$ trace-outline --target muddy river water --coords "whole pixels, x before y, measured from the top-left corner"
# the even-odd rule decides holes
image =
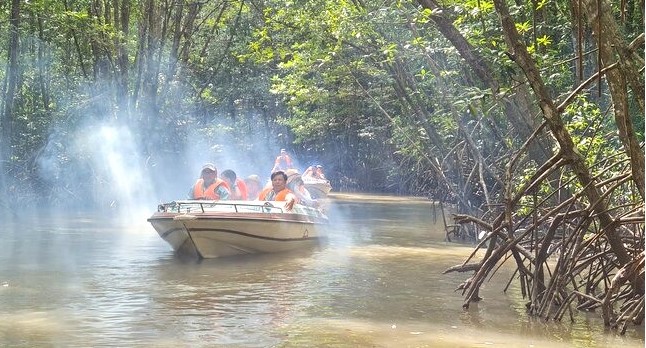
[[[9,347],[631,347],[644,347],[644,329],[631,328],[624,337],[604,329],[598,314],[577,314],[574,321],[546,322],[528,317],[524,310],[524,301],[517,286],[503,293],[510,274],[503,269],[482,287],[481,296],[485,299],[466,310],[462,309],[463,297],[455,289],[469,274],[441,274],[448,267],[464,262],[474,245],[445,242],[441,218],[433,214],[430,202],[408,198],[338,195],[331,205],[330,216],[333,222],[327,242],[314,249],[290,253],[195,261],[179,260],[146,221],[147,215],[122,217],[74,214],[11,219],[0,221],[0,347]]]

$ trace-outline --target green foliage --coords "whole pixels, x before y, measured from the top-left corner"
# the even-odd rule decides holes
[[[179,153],[192,127],[213,131],[211,124],[227,124],[221,131],[202,135],[236,140],[238,146],[245,146],[246,134],[285,134],[282,146],[293,145],[309,156],[326,159],[339,168],[340,175],[361,177],[361,185],[426,194],[434,175],[429,161],[444,160],[444,173],[457,187],[469,186],[461,181],[474,162],[454,160],[458,153],[468,155],[461,132],[467,132],[486,158],[496,158],[505,149],[516,149],[524,139],[517,139],[505,115],[505,98],[517,94],[525,82],[507,47],[492,0],[449,1],[440,3],[441,10],[422,9],[416,2],[297,1],[225,2],[199,2],[191,33],[186,25],[189,8],[195,2],[185,2],[179,28],[186,31],[178,37],[177,53],[172,53],[177,3],[154,2],[156,21],[146,24],[147,2],[130,1],[130,26],[127,31],[115,28],[111,2],[68,1],[40,0],[23,3],[24,22],[21,28],[21,84],[14,117],[17,136],[12,140],[17,160],[23,162],[47,142],[49,128],[75,128],[87,117],[125,117],[159,136],[147,138],[147,151],[170,142]],[[516,2],[510,7],[517,29],[556,99],[568,94],[576,84],[573,66],[573,28],[569,2]],[[605,136],[613,131],[612,118],[598,111],[609,103],[607,94],[596,100],[586,96],[566,109],[568,129],[591,166],[600,158],[616,155],[620,148],[618,140]],[[454,26],[490,68],[499,90],[489,91],[433,21],[435,15],[452,19]],[[116,85],[121,73],[117,58],[121,49],[127,54],[127,98],[133,105],[118,106]],[[643,139],[643,117],[631,103],[631,112]],[[7,20],[0,20],[0,38],[8,42]],[[626,27],[639,22],[639,16],[631,14]],[[643,31],[642,27],[626,34],[631,39]],[[8,4],[1,3],[2,16],[8,17]],[[0,62],[6,65],[6,55],[0,55]],[[387,182],[373,184],[376,177]]]
[[[621,155],[621,143],[614,137],[609,137],[609,131],[613,126],[607,115],[602,113],[597,104],[591,102],[587,95],[579,95],[574,102],[567,107],[564,113],[564,117],[567,121],[567,128],[580,153],[584,155],[587,165],[592,168],[596,168],[595,164],[601,160],[618,156],[625,157]]]

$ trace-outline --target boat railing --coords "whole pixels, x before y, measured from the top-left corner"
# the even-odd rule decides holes
[[[273,204],[278,202],[234,201],[236,202],[226,201],[218,201],[187,200],[183,201],[175,201],[158,205],[158,212],[183,213],[195,213],[218,212],[245,213],[283,213],[283,207]]]
[[[319,210],[314,208],[298,204],[293,207],[293,209],[288,211],[285,207],[285,202],[279,201],[227,201],[193,200],[181,200],[161,204],[157,207],[159,212],[188,214],[193,213],[221,212],[238,213],[269,213],[273,214],[284,213],[293,213],[300,214],[322,218],[328,218],[325,214]]]

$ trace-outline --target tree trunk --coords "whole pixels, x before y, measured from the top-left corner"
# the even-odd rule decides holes
[[[50,80],[48,74],[47,63],[44,58],[44,44],[46,41],[44,36],[43,25],[43,19],[41,13],[36,14],[37,19],[38,31],[40,41],[39,41],[37,50],[38,62],[38,83],[40,91],[40,95],[42,102],[44,111],[48,111],[50,104],[49,91],[49,82]]]
[[[171,45],[169,60],[169,65],[167,74],[168,78],[172,80],[175,74],[179,54],[180,40],[182,35],[181,24],[183,14],[184,10],[184,0],[175,0],[175,10],[173,18],[172,29],[171,29],[173,37]]]
[[[161,55],[160,46],[161,27],[162,23],[159,23],[159,10],[156,4],[155,0],[146,0],[144,9],[145,17],[143,20],[144,24],[147,29],[143,38],[144,42],[141,48],[140,55],[142,59],[141,82],[141,92],[140,111],[143,116],[142,122],[145,129],[152,130],[152,124],[156,122],[158,113],[157,102],[159,59],[156,59],[155,54]]]
[[[629,48],[621,35],[613,16],[610,7],[605,0],[579,0],[583,2],[583,9],[585,13],[590,27],[599,40],[599,48],[603,65],[598,68],[600,70],[615,63],[619,64],[617,69],[610,69],[606,72],[606,76],[614,107],[615,120],[624,149],[630,159],[633,179],[643,199],[645,182],[644,175],[644,167],[645,163],[644,152],[641,148],[637,138],[629,111],[628,85],[631,89],[642,114],[644,113],[644,86],[642,68],[635,50]],[[597,8],[597,4],[601,4],[601,11]]]
[[[3,95],[0,125],[1,132],[0,143],[0,177],[4,178],[4,174],[6,171],[8,162],[12,157],[11,147],[13,128],[13,112],[15,96],[17,90],[18,78],[20,73],[18,60],[20,45],[19,41],[20,15],[21,15],[20,0],[12,0],[11,9],[11,16],[9,20],[8,62],[5,75],[6,77],[3,90]],[[0,192],[4,198],[4,187],[0,187],[3,191]]]
[[[115,40],[117,70],[115,78],[116,82],[116,102],[120,111],[125,114],[128,118],[131,112],[128,99],[129,91],[129,63],[127,45],[127,40],[129,36],[130,16],[130,2],[127,0],[114,0],[114,23],[116,31],[121,35],[116,35]]]
[[[462,57],[484,85],[490,88],[495,98],[501,85],[495,78],[491,68],[483,58],[454,26],[451,20],[441,15],[432,15],[431,19],[435,24],[442,35],[451,42]],[[503,99],[504,112],[510,123],[522,140],[530,138],[531,134],[540,126],[540,120],[532,116],[537,112],[527,100],[528,93],[522,85],[510,98]],[[538,163],[542,163],[552,156],[550,152],[552,145],[548,137],[542,135],[529,145],[529,155]],[[437,11],[441,8],[435,0],[418,0],[421,6],[428,9]]]
[[[602,229],[620,265],[624,266],[630,261],[630,257],[622,241],[612,217],[608,212],[606,201],[599,189],[593,183],[594,179],[586,165],[585,160],[578,151],[546,87],[535,64],[532,60],[516,29],[514,21],[511,17],[505,1],[501,0],[494,0],[494,4],[502,25],[506,41],[511,54],[526,76],[530,85],[536,96],[544,118],[553,135],[560,145],[560,154],[569,164],[572,170],[578,179],[590,204],[594,206],[593,210],[597,215]]]
[[[88,79],[88,73],[84,63],[84,56],[82,52],[78,38],[75,30],[71,30],[71,33],[74,44],[74,47],[78,56],[79,69],[80,67],[82,74],[82,75],[84,79]],[[69,5],[67,0],[63,1],[65,11],[70,11]]]

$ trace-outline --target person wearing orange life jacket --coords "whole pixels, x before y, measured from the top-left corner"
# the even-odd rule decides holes
[[[200,177],[189,192],[189,199],[206,200],[225,200],[229,199],[230,193],[228,186],[222,179],[217,178],[217,169],[212,163],[207,163],[202,168]]]
[[[246,177],[244,181],[246,185],[248,194],[248,198],[249,200],[253,200],[257,198],[259,194],[262,189],[261,178],[257,175],[253,174]]]
[[[260,192],[258,196],[258,200],[271,201],[286,201],[285,207],[287,210],[291,210],[298,200],[295,194],[289,190],[286,186],[287,179],[287,175],[282,171],[278,171],[271,174],[272,187],[266,188]]]
[[[293,168],[293,163],[291,158],[287,153],[285,149],[281,149],[280,151],[280,155],[276,158],[274,166],[272,169],[272,173],[281,170],[279,171],[284,171],[288,169]]]
[[[246,184],[242,179],[238,178],[235,172],[231,169],[227,169],[222,172],[220,176],[227,184],[230,191],[230,195],[229,198],[233,200],[248,200],[248,192]]]

